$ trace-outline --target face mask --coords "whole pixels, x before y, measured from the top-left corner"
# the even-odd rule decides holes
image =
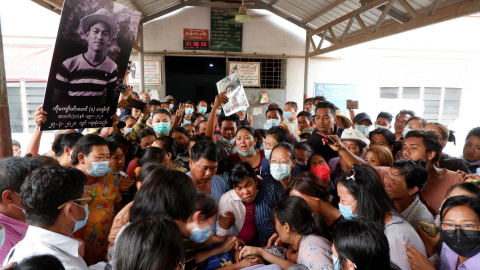
[[[272,176],[275,180],[280,181],[286,178],[290,173],[290,165],[286,164],[274,164],[270,165],[270,172]]]
[[[222,110],[216,110],[216,115],[219,116],[221,114]]]
[[[339,203],[339,210],[341,215],[346,219],[351,219],[359,216],[357,214],[353,214],[352,207],[354,205],[358,202],[356,200],[352,205],[348,206],[345,206]]]
[[[212,232],[210,225],[207,225],[203,230],[201,229],[197,226],[194,228],[189,238],[191,240],[197,243],[202,243],[206,241],[210,236]]]
[[[175,107],[174,106],[173,104],[169,104],[169,110],[171,110]]]
[[[340,263],[338,258],[332,254],[332,255],[334,270],[340,270],[341,268]]]
[[[193,108],[186,108],[185,110],[185,114],[188,115],[192,114],[193,112]]]
[[[279,126],[280,122],[279,120],[275,119],[270,119],[266,121],[267,127],[270,128],[274,127]]]
[[[461,256],[466,257],[471,257],[480,252],[480,232],[476,231],[456,229],[454,230],[441,230],[441,240],[445,242],[446,245],[456,253]]]
[[[315,109],[311,109],[313,110],[311,111],[310,112],[313,117],[315,114]]]
[[[272,150],[264,150],[264,154],[266,159],[269,160],[271,155]]]
[[[245,152],[244,152],[240,150],[238,150],[238,153],[242,155],[243,156],[250,156],[255,150],[253,146],[250,148],[250,149]]]
[[[291,119],[292,117],[292,113],[290,112],[284,112],[284,117],[287,119]]]
[[[470,166],[476,166],[480,165],[480,160],[474,162],[470,162],[465,159],[463,155],[460,155],[461,159]],[[477,167],[476,174],[479,174],[480,172],[480,171]]]
[[[129,134],[133,129],[134,128],[126,128],[125,130],[125,134]]]
[[[109,168],[109,161],[92,162],[88,160],[89,159],[85,157],[92,165],[92,169],[89,170],[83,165],[88,174],[93,177],[101,177],[105,175],[108,172]]]
[[[265,143],[262,143],[259,148],[261,149],[259,150],[264,150]]]
[[[207,108],[202,106],[200,107],[198,108],[200,109],[198,109],[200,113],[204,114],[205,113],[207,112]]]
[[[84,220],[80,220],[78,221],[72,218],[71,218],[75,223],[75,225],[73,233],[77,231],[86,225],[86,223],[88,220],[89,213],[88,204],[82,206],[78,204],[74,203],[76,205],[80,207],[84,208],[85,214],[86,214]]]
[[[403,137],[405,138],[408,132],[411,131],[410,127],[409,126],[405,126],[404,129],[404,131],[402,133]]]
[[[375,125],[375,129],[381,128],[382,129],[389,129],[388,126]]]
[[[162,122],[164,123],[155,123],[154,126],[154,131],[158,134],[163,135],[167,133],[170,129],[170,124],[168,123]]]
[[[108,173],[112,174],[113,175],[117,175],[121,172],[119,170],[118,172],[113,170],[110,168],[109,167]]]
[[[320,178],[323,182],[327,182],[329,179],[331,170],[329,166],[327,165],[318,165],[313,168],[313,169],[309,170],[319,176]]]
[[[25,215],[25,210],[23,208],[16,205],[12,203],[12,205],[18,209],[20,209]],[[16,195],[20,196],[20,194],[16,192],[13,193],[18,194]]]
[[[355,129],[361,132],[366,136],[368,136],[369,132],[369,127],[368,127],[364,125],[355,125]]]
[[[235,137],[231,140],[229,140],[225,139],[222,135],[222,137],[220,137],[220,140],[229,145],[233,145],[231,144],[235,143],[236,138]]]

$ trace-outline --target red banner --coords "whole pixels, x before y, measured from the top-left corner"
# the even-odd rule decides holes
[[[18,81],[22,80],[29,81],[47,81],[53,52],[53,46],[38,46],[16,45],[5,45],[3,46],[5,62],[6,77],[7,81]]]
[[[209,38],[208,29],[192,29],[184,28],[184,40],[209,40]]]

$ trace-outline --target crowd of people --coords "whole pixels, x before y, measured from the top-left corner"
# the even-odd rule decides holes
[[[351,111],[346,115],[324,97],[307,98],[302,105],[291,101],[282,104],[268,104],[263,129],[254,129],[251,114],[245,110],[226,116],[221,107],[229,100],[224,93],[217,95],[210,109],[207,100],[178,102],[171,95],[159,100],[151,99],[148,93],[137,93],[127,86],[127,91],[121,95],[112,127],[57,131],[49,153],[38,153],[42,135],[39,126],[49,117],[39,106],[34,115],[37,126],[23,155],[0,159],[0,223],[6,232],[0,255],[4,269],[104,269],[128,270],[161,269],[169,270],[220,269],[310,269],[350,269],[477,269],[480,259],[480,127],[473,127],[466,137],[462,156],[454,157],[442,152],[447,143],[456,141],[453,134],[443,123],[429,122],[408,109],[394,115],[381,111],[374,120],[367,113]],[[147,103],[144,109],[131,108],[126,101],[130,97]],[[15,143],[16,154],[20,151],[20,143]]]

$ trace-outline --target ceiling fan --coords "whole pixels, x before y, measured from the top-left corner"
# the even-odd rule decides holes
[[[244,3],[244,0],[242,0],[242,3],[238,10],[238,12],[231,15],[235,15],[235,17],[234,18],[227,21],[225,22],[230,23],[244,23],[249,21],[254,18],[257,18],[265,16],[263,15],[247,15],[247,9]]]

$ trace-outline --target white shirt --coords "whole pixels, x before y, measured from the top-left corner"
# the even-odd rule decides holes
[[[232,212],[235,218],[235,222],[232,227],[228,230],[221,228],[217,222],[216,230],[217,236],[237,236],[241,230],[243,226],[245,219],[246,213],[246,209],[240,197],[236,194],[235,190],[232,189],[221,196],[219,203],[219,215],[221,215],[228,211]]]
[[[19,262],[25,258],[35,255],[52,255],[59,259],[65,269],[73,270],[82,269],[89,269],[83,259],[78,253],[79,248],[82,243],[70,237],[69,237],[47,230],[33,226],[29,226],[24,239],[12,248],[6,258],[3,264],[4,267],[12,262]]]

